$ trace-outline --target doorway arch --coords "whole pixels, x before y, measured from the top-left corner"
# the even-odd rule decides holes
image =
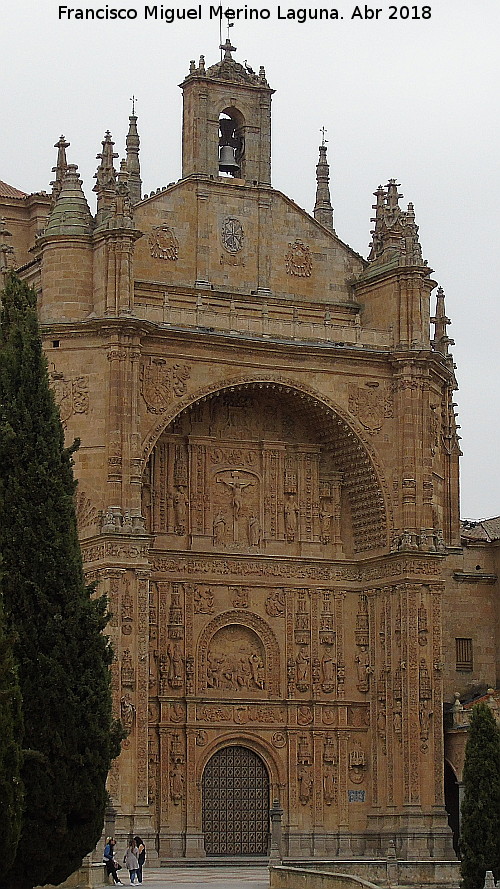
[[[269,843],[269,822],[270,788],[268,771],[262,758],[252,750],[242,745],[225,746],[214,754],[204,768],[202,783],[202,819],[206,856],[267,856]]]

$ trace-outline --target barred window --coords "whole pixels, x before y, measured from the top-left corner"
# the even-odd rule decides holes
[[[469,671],[473,671],[473,659],[472,638],[456,638],[456,670]]]

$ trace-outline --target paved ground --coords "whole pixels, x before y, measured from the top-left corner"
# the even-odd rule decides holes
[[[211,889],[269,889],[269,871],[267,867],[199,867],[150,868],[145,866],[143,884],[146,889],[203,889],[206,885]],[[123,871],[119,874],[125,885],[129,885],[128,879],[123,878]]]

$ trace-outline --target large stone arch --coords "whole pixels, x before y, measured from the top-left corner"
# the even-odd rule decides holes
[[[247,747],[259,755],[264,762],[269,774],[271,786],[278,796],[280,796],[286,784],[287,778],[286,767],[278,752],[266,738],[253,729],[243,731],[231,730],[222,732],[203,748],[203,752],[197,761],[195,778],[196,786],[200,787],[202,778],[206,765],[214,753],[228,746],[239,745]]]
[[[142,451],[144,469],[158,440],[172,422],[199,403],[228,392],[249,392],[257,390],[265,390],[275,393],[278,397],[291,399],[297,411],[307,415],[313,420],[325,441],[329,443],[344,477],[345,489],[351,505],[353,520],[354,554],[388,547],[390,534],[393,524],[390,497],[380,461],[360,422],[343,408],[322,393],[305,384],[278,374],[238,377],[218,382],[185,395],[167,410],[150,430],[143,442]]]

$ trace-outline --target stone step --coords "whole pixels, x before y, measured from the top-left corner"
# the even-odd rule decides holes
[[[255,856],[238,857],[234,856],[221,856],[219,857],[195,858],[189,859],[185,858],[179,859],[161,859],[158,864],[153,866],[170,867],[197,867],[265,867],[269,866],[269,858],[265,857]]]

